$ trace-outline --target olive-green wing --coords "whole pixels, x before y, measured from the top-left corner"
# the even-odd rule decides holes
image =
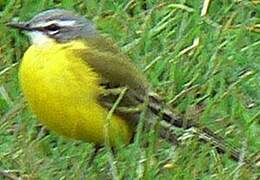
[[[101,84],[107,91],[99,97],[102,105],[108,108],[111,108],[117,99],[120,93],[120,88],[128,88],[116,111],[118,113],[125,114],[128,108],[127,116],[129,116],[129,113],[133,114],[134,108],[135,108],[144,102],[144,97],[147,96],[149,89],[149,85],[146,79],[143,75],[141,71],[128,59],[128,57],[121,53],[110,41],[105,39],[101,43],[100,39],[86,41],[87,46],[86,49],[73,50],[74,54],[84,61],[96,71],[102,78]]]
[[[99,74],[108,81],[111,87],[125,86],[140,93],[145,93],[149,87],[149,85],[146,79],[142,73],[129,59],[129,58],[122,53],[120,51],[111,41],[102,37],[89,40],[88,39],[87,43],[88,48],[81,50],[77,51],[78,56],[79,56]]]

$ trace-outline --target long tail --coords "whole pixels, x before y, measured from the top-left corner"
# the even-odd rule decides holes
[[[155,114],[161,117],[169,125],[184,129],[195,128],[199,139],[203,142],[212,144],[217,150],[220,153],[228,153],[231,159],[236,160],[234,161],[239,161],[241,160],[241,156],[239,150],[238,150],[231,145],[226,142],[225,141],[223,137],[221,137],[208,128],[204,127],[202,127],[199,123],[189,120],[189,121],[174,114],[170,107],[161,102],[163,101],[162,100],[156,96],[151,96],[149,102],[148,106],[151,111]],[[177,138],[173,136],[175,135],[167,136],[165,135],[166,131],[164,127],[163,130],[160,134],[163,138],[167,138],[170,142],[177,143]],[[242,159],[246,162],[250,162],[246,158]],[[163,106],[161,105],[164,104]]]
[[[235,148],[231,145],[225,142],[224,138],[219,136],[208,128],[202,126],[197,122],[190,120],[186,120],[186,119],[176,115],[172,110],[170,106],[166,104],[160,96],[153,92],[148,92],[148,98],[144,99],[143,94],[137,94],[133,91],[129,91],[125,95],[125,90],[122,97],[126,98],[121,101],[127,105],[136,106],[140,104],[142,105],[145,104],[151,112],[157,116],[161,117],[162,121],[159,123],[164,125],[163,126],[160,131],[160,136],[175,144],[178,144],[178,138],[171,130],[172,126],[185,129],[194,128],[196,129],[196,133],[201,141],[212,144],[217,150],[220,153],[225,153],[229,154],[231,158],[237,161],[241,161],[248,162],[247,158],[241,158],[240,152]],[[129,120],[134,121],[139,118],[140,112],[140,108],[134,108],[132,109],[128,107],[120,106],[114,110],[119,114]],[[118,99],[118,90],[117,93],[111,94],[111,93],[100,96],[100,101],[102,105],[110,109],[114,106],[114,102]],[[156,123],[153,120],[151,123],[152,124]],[[119,92],[123,91],[121,90]]]

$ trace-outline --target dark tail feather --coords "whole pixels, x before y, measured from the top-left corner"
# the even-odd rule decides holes
[[[216,134],[211,130],[205,127],[202,127],[197,123],[193,121],[183,120],[185,119],[175,115],[166,104],[164,107],[163,107],[157,98],[152,97],[152,101],[149,101],[149,109],[155,114],[161,117],[164,121],[173,126],[180,128],[188,129],[193,127],[197,129],[199,139],[203,142],[212,144],[217,150],[220,153],[228,153],[230,156],[230,158],[236,161],[240,161],[240,153],[236,148],[232,147],[232,145],[226,143],[224,139]],[[167,139],[175,144],[178,143],[177,137],[174,135],[168,136],[165,128],[159,133],[162,137]],[[246,158],[244,161],[249,162]]]

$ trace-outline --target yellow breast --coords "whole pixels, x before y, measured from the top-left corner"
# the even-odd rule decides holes
[[[71,50],[83,48],[87,50],[86,45],[78,41],[63,44],[53,43],[47,47],[41,47],[33,45],[26,51],[20,69],[20,79],[22,90],[32,110],[44,125],[60,134],[71,138],[84,140],[89,142],[93,142],[99,144],[103,144],[108,133],[112,146],[118,140],[128,143],[132,135],[132,128],[125,120],[115,114],[109,122],[107,118],[108,110],[104,109],[97,101],[97,97],[104,89],[99,85],[100,79],[99,75],[92,70],[86,63],[74,56]],[[106,132],[106,127],[110,127],[107,133]]]

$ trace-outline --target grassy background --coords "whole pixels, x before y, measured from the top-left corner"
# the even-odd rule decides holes
[[[72,9],[92,20],[104,35],[112,37],[118,45],[144,72],[156,90],[165,96],[172,104],[178,113],[188,117],[194,117],[203,124],[211,128],[241,150],[242,156],[255,157],[260,148],[259,140],[260,132],[259,124],[260,108],[260,74],[260,53],[259,18],[260,10],[259,1],[239,0],[223,0],[213,1],[207,6],[203,5],[204,1],[184,0],[169,1],[151,0],[112,1],[80,0],[0,0],[0,7],[0,152],[0,170],[14,177],[21,177],[31,179],[83,179],[87,178],[92,179],[106,178],[111,179],[163,179],[167,178],[184,179],[257,179],[259,171],[246,168],[240,163],[233,162],[225,155],[219,155],[209,145],[202,145],[194,138],[187,138],[187,132],[179,130],[183,140],[183,147],[175,147],[155,138],[153,129],[141,137],[148,139],[148,147],[142,147],[138,141],[128,146],[120,149],[113,158],[105,149],[99,152],[94,162],[89,166],[88,161],[93,148],[91,144],[65,139],[51,132],[45,132],[28,109],[21,111],[16,111],[21,95],[17,76],[18,66],[23,53],[29,45],[25,36],[4,26],[6,22],[17,16],[21,20],[26,20],[42,10],[55,7]],[[161,167],[170,159],[173,167],[166,169]],[[207,7],[206,12],[201,14],[203,7]]]

